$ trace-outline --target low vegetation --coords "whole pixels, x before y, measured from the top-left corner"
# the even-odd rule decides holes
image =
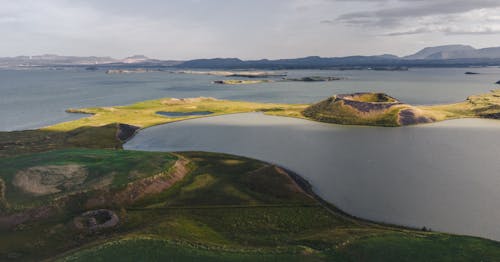
[[[104,123],[103,125],[91,126],[80,125],[70,130],[52,130],[46,129],[6,132],[0,132],[0,157],[4,157],[35,152],[42,152],[50,150],[68,148],[106,148],[110,149],[117,148],[121,148],[123,141],[117,136],[120,129],[118,124],[112,123]]]
[[[500,257],[500,244],[490,240],[384,226],[354,219],[324,205],[286,171],[278,167],[251,159],[221,154],[196,152],[179,154],[80,149],[28,154],[1,161],[1,176],[7,186],[6,200],[14,206],[0,216],[0,260],[9,259],[24,261],[46,259],[64,261],[104,261],[118,258],[122,261],[156,261],[163,260],[188,261],[348,261],[357,260],[388,261],[441,260],[466,261],[470,259],[492,261]],[[85,170],[87,175],[78,188],[70,176],[63,176],[71,186],[61,183],[58,192],[51,192],[42,196],[23,191],[12,182],[13,178],[30,167],[76,165]],[[91,231],[75,226],[75,220],[87,211],[98,209],[112,210],[119,218],[119,225]],[[131,201],[115,201],[125,195],[134,195],[128,189],[141,185],[146,180],[162,176],[170,179],[181,166],[185,168],[185,176],[161,190],[145,192],[142,196]],[[61,179],[60,171],[44,173],[49,181]],[[174,167],[180,160],[184,161],[180,166]],[[17,223],[5,223],[15,218]],[[18,221],[23,215],[29,218]]]
[[[279,108],[279,115],[300,116],[300,111],[304,109],[307,105],[283,104],[261,103],[222,100],[200,97],[202,98],[190,98],[184,99],[166,98],[141,102],[126,106],[105,107],[78,109],[70,109],[68,112],[93,114],[92,116],[73,121],[63,123],[44,128],[41,130],[50,131],[69,131],[84,126],[101,126],[113,123],[123,123],[143,128],[155,125],[204,116],[193,116],[187,115],[183,117],[169,117],[157,114],[157,112],[161,111],[185,113],[190,112],[207,111],[212,112],[211,116],[236,113],[240,113],[264,111]]]

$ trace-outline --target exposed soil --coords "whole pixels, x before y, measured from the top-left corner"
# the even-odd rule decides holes
[[[15,175],[13,181],[12,180],[13,185],[25,192],[35,195],[44,195],[56,193],[66,190],[72,189],[83,183],[87,177],[87,171],[83,166],[72,164],[70,165],[63,165],[59,166],[55,165],[41,166],[37,166],[18,171]]]

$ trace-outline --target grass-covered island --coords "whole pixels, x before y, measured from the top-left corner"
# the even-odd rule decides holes
[[[92,116],[36,130],[0,132],[0,261],[25,261],[53,260],[60,261],[145,261],[409,261],[498,261],[500,257],[500,243],[486,239],[378,224],[349,216],[316,196],[307,182],[297,175],[274,165],[246,158],[221,154],[196,152],[186,153],[159,153],[122,150],[122,144],[140,128],[197,117],[258,111],[274,115],[306,118],[347,124],[400,125],[400,111],[417,110],[416,116],[432,117],[435,121],[460,117],[476,117],[499,118],[499,90],[489,94],[472,96],[462,103],[433,106],[409,106],[383,94],[363,93],[337,96],[314,105],[271,104],[219,100],[211,98],[179,99],[167,98],[136,103],[132,105],[69,110],[93,114]],[[326,114],[331,118],[315,119],[319,114]],[[362,118],[367,110],[369,117]]]

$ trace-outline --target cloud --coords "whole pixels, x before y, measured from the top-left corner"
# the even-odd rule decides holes
[[[477,0],[473,1],[467,0],[444,0],[442,1],[398,1],[399,3],[403,3],[403,6],[386,8],[373,11],[366,11],[346,13],[338,17],[337,21],[344,23],[357,25],[361,24],[369,26],[394,26],[402,24],[405,20],[422,18],[423,17],[449,15],[465,13],[474,10],[500,7],[500,1],[496,0]],[[381,0],[375,0],[369,2],[386,2]]]
[[[418,28],[406,31],[400,31],[383,34],[385,36],[394,36],[415,35],[425,33],[443,33],[447,35],[491,35],[500,34],[500,29],[490,28],[492,27],[487,27],[468,29],[460,29],[449,27],[443,27],[441,28],[437,28],[433,29],[427,28]]]
[[[419,28],[415,29],[406,31],[393,32],[384,34],[384,36],[396,36],[409,35],[413,35],[418,34],[431,32],[428,29],[424,28]]]
[[[370,3],[373,10],[368,11],[364,10],[360,11],[343,13],[333,20],[329,19],[325,19],[320,22],[323,24],[343,24],[350,27],[357,27],[378,35],[387,36],[401,36],[425,34],[438,33],[445,35],[492,35],[500,32],[500,0],[477,0],[473,1],[465,0],[442,0],[438,1],[416,0],[354,0],[358,2]],[[336,2],[343,2],[346,0],[330,0]]]

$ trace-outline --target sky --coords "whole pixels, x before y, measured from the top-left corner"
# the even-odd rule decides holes
[[[154,58],[180,60],[200,58],[227,57],[236,57],[244,59],[279,58],[290,58],[312,56],[334,57],[338,56],[391,54],[400,55],[412,54],[424,47],[449,44],[466,44],[479,48],[500,46],[500,0],[185,0],[14,0],[0,0],[0,56],[51,54],[85,56],[110,56],[118,58],[139,54]]]

